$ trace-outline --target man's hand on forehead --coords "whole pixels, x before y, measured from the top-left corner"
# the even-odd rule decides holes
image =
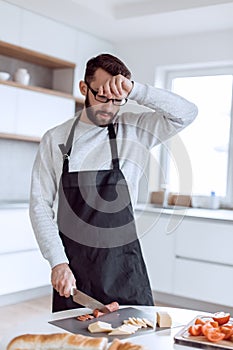
[[[112,77],[106,81],[103,85],[99,86],[98,93],[99,95],[103,95],[110,99],[112,98],[121,99],[125,98],[128,96],[132,89],[133,85],[131,81],[119,73],[118,75]]]

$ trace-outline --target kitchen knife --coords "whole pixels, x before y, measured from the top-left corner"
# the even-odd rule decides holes
[[[97,309],[104,313],[109,313],[110,311],[105,305],[86,294],[82,292],[74,287],[72,287],[71,292],[72,297],[74,302],[75,302],[92,310]]]

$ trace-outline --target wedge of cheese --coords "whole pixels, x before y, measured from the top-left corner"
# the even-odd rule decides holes
[[[111,332],[113,330],[112,325],[106,322],[98,321],[90,324],[89,323],[88,330],[92,333],[107,332]]]
[[[170,328],[172,324],[172,320],[170,315],[167,312],[163,311],[158,311],[157,314],[157,322],[160,328],[161,327],[165,327]]]

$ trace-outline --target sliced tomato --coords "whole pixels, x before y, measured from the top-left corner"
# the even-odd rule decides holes
[[[214,321],[218,322],[219,325],[222,325],[228,322],[229,322],[230,318],[230,313],[220,312],[216,312],[218,313],[215,313],[212,317]]]
[[[210,328],[212,329],[208,329],[207,333],[206,331],[206,336],[209,341],[213,342],[217,342],[224,339],[225,335],[223,332],[222,334],[218,328]]]
[[[210,325],[211,323],[212,327],[217,328],[219,325],[220,324],[216,321],[210,321]]]
[[[198,325],[199,324],[203,325],[207,322],[202,319],[198,318],[195,320],[195,324]]]
[[[206,336],[209,329],[217,329],[217,327],[215,327],[210,323],[212,323],[211,321],[207,321],[203,326],[202,324],[202,333]]]
[[[233,334],[233,329],[232,325],[222,325],[224,326],[220,326],[220,332],[224,334],[225,334],[224,340],[225,339],[230,339]]]
[[[200,324],[197,324],[190,326],[188,330],[190,334],[194,336],[198,336],[203,334],[202,331],[202,325]]]

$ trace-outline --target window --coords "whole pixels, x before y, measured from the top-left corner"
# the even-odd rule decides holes
[[[182,193],[182,187],[187,194],[187,186],[181,184],[181,172],[186,170],[179,169],[176,160],[180,151],[180,143],[186,149],[191,166],[191,172],[186,171],[186,181],[183,176],[182,182],[187,182],[191,188],[190,194],[210,195],[213,191],[222,198],[223,205],[233,205],[233,153],[232,149],[233,141],[232,102],[233,67],[232,69],[210,70],[169,71],[167,75],[167,88],[195,103],[198,107],[199,112],[195,121],[178,135],[169,140],[166,145],[162,147],[162,161],[165,174],[161,181],[160,186],[164,182],[168,183],[170,191],[175,192]],[[181,167],[185,167],[184,161]]]

